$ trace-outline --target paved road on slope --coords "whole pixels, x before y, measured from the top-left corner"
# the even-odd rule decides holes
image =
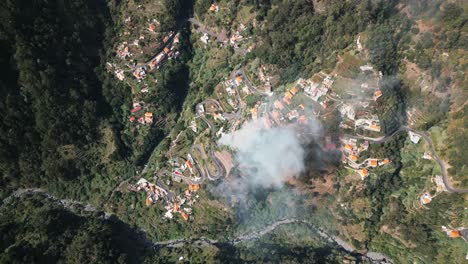
[[[449,184],[447,177],[447,169],[444,162],[438,155],[436,151],[432,140],[429,135],[424,132],[405,126],[401,126],[393,132],[385,136],[377,138],[373,138],[361,136],[347,135],[348,137],[362,139],[370,141],[379,144],[384,143],[389,140],[398,133],[405,131],[410,131],[420,136],[427,142],[432,153],[432,157],[436,160],[440,167],[441,168],[442,178],[448,192],[455,193],[468,193],[468,189],[460,189],[452,188]]]
[[[220,105],[216,100],[212,99],[208,99],[196,105],[196,113],[198,117],[199,117],[206,123],[210,130],[210,138],[209,155],[217,168],[217,173],[215,174],[210,172],[206,165],[205,167],[206,177],[213,181],[218,179],[226,174],[226,170],[222,163],[214,153],[214,145],[216,145],[215,139],[216,133],[214,124],[206,118],[205,114],[199,111],[204,104],[208,102],[216,102],[217,106],[218,106],[222,109]],[[199,150],[201,153],[201,146],[195,145],[193,147],[199,148]]]
[[[253,86],[246,76],[243,68],[239,69],[236,74],[239,75],[241,75],[246,85],[249,89],[253,93],[265,96],[270,96],[270,94],[266,92],[259,91],[255,86]]]

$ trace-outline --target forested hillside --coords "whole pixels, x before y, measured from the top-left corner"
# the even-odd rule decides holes
[[[89,176],[93,167],[98,165],[87,155],[91,144],[99,139],[99,128],[111,113],[102,92],[100,76],[101,50],[104,44],[106,29],[110,24],[110,17],[106,4],[102,1],[55,1],[51,2],[39,1],[6,1],[1,5],[2,19],[1,38],[2,52],[2,71],[9,74],[2,74],[1,112],[2,116],[0,148],[2,152],[0,160],[3,171],[2,191],[26,185],[30,186],[47,184],[52,182],[77,180]]]

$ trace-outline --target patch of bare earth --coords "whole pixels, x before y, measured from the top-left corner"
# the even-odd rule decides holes
[[[327,193],[330,194],[334,194],[336,190],[334,189],[333,184],[334,184],[332,179],[333,179],[334,174],[329,174],[323,177],[324,178],[312,179],[311,181],[314,186],[313,191],[319,193],[319,194],[323,194]]]
[[[226,177],[228,177],[232,168],[233,168],[232,156],[229,152],[225,151],[220,151],[222,152],[216,151],[214,154],[221,162],[225,168],[226,172]]]

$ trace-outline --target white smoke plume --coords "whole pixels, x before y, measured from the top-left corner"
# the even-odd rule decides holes
[[[282,186],[284,182],[304,171],[305,167],[305,158],[306,152],[305,148],[310,141],[317,138],[320,134],[321,130],[321,124],[314,118],[310,118],[307,125],[302,125],[294,124],[282,127],[277,127],[267,128],[262,117],[262,119],[250,121],[246,123],[238,130],[231,133],[227,134],[220,138],[219,144],[227,146],[233,149],[235,153],[235,158],[238,164],[243,177],[236,180],[241,182],[234,182],[229,190],[223,190],[232,195],[241,195],[246,192],[245,188],[251,189],[256,187],[271,188],[277,188]]]

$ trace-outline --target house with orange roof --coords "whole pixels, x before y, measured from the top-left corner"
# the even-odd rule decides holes
[[[383,95],[381,90],[377,90],[374,92],[374,96],[373,97],[374,101],[375,101]]]
[[[345,144],[345,150],[349,152],[352,152],[353,150],[353,146],[349,144]]]
[[[281,117],[281,113],[279,111],[275,110],[274,109],[271,113],[273,117],[276,122],[280,122],[279,121]]]
[[[145,115],[145,123],[147,124],[151,124],[153,121],[153,114],[150,112],[146,112]]]
[[[288,91],[288,92],[285,93],[284,97],[290,99],[292,99],[293,95],[292,93]]]
[[[360,175],[362,180],[363,180],[368,176],[369,172],[366,168],[362,168],[364,169],[358,170],[359,175]]]
[[[280,102],[282,101],[275,101],[274,106],[280,110],[283,110],[284,109],[284,105]]]
[[[379,161],[379,164],[380,166],[388,164],[391,162],[388,158],[384,158],[386,159],[383,159],[383,161]]]
[[[241,84],[243,80],[242,76],[240,75],[238,76],[236,76],[235,79],[235,83],[237,86]]]
[[[420,200],[423,205],[429,204],[432,200],[432,199],[431,195],[427,192],[425,193],[421,196]]]
[[[369,127],[368,125],[368,130],[379,132],[380,132],[381,128],[380,125],[375,124],[377,123],[372,123]]]
[[[189,190],[192,191],[196,191],[200,189],[200,184],[189,184]]]
[[[368,163],[369,161],[369,166],[373,167],[377,167],[378,165],[378,160],[376,159],[369,159]]]
[[[136,117],[135,116],[131,116],[129,119],[130,122],[134,122],[136,119]]]
[[[295,95],[299,90],[295,85],[294,87],[290,89],[290,93],[293,95]]]
[[[187,213],[183,212],[181,212],[181,215],[185,221],[188,221],[189,219],[189,215]]]
[[[173,204],[173,211],[174,213],[179,212],[180,208],[179,202],[178,204],[177,202]]]
[[[349,157],[350,160],[355,162],[356,161],[358,160],[358,156],[354,154],[351,154]]]
[[[152,202],[150,197],[147,197],[145,203],[146,203],[146,207],[147,206],[151,205]]]
[[[187,160],[186,163],[186,165],[189,169],[192,174],[193,172],[193,165],[191,161],[189,160]]]
[[[301,105],[297,106],[303,110],[305,109],[304,105],[303,104],[299,104]]]
[[[250,110],[252,117],[253,120],[256,120],[258,116],[258,111],[256,107],[252,108]]]
[[[162,50],[167,54],[170,52],[170,49],[166,47]]]
[[[219,10],[219,5],[215,3],[214,3],[210,5],[209,10],[209,11],[214,12],[218,12]]]
[[[148,30],[149,30],[153,32],[155,31],[156,27],[157,26],[153,23],[151,23],[150,25],[149,23]]]
[[[456,230],[451,230],[449,236],[449,237],[454,238],[460,237],[461,236],[460,231]]]
[[[287,105],[291,105],[292,103],[291,99],[287,97],[284,97],[283,100]]]

